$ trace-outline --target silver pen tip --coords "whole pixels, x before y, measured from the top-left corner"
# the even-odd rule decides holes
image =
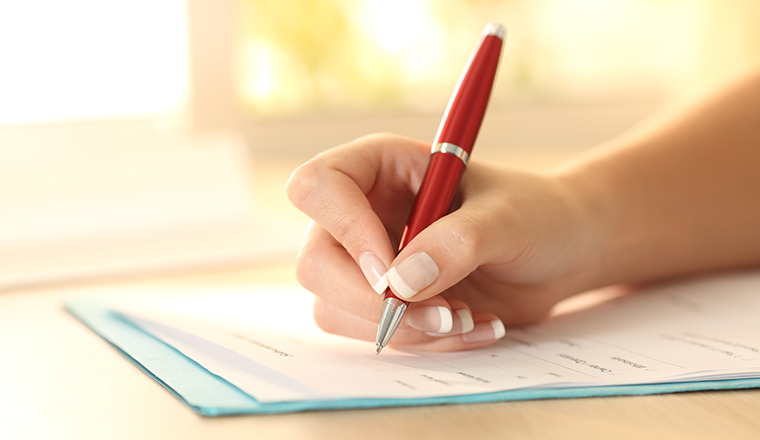
[[[383,347],[380,343],[376,344],[376,355],[379,355],[383,348]]]

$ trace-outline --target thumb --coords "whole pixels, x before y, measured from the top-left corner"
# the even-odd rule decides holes
[[[388,283],[395,294],[401,298],[412,301],[421,301],[439,294],[463,279],[485,262],[493,243],[487,227],[460,209],[440,219],[419,233],[397,256],[387,274]]]

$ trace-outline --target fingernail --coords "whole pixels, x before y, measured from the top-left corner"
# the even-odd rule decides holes
[[[406,259],[402,262],[390,269],[387,275],[388,282],[393,288],[395,293],[405,299],[409,299],[415,295],[420,291],[431,284],[439,276],[439,269],[433,260],[425,252],[417,252]]]
[[[432,306],[425,306],[411,309],[407,315],[407,324],[411,327],[420,330],[437,333],[447,333],[452,330],[453,322],[452,312],[446,307],[440,306],[436,307]]]
[[[384,264],[376,255],[369,253],[364,253],[359,260],[360,267],[365,277],[375,292],[382,295],[388,286],[386,275],[387,270]]]
[[[503,323],[499,319],[490,321],[477,323],[472,331],[463,334],[462,338],[465,342],[470,343],[489,341],[494,341],[503,338],[506,333]]]
[[[459,319],[462,327],[461,329],[461,333],[467,333],[473,330],[475,325],[471,314],[468,309],[459,309],[455,311]]]
[[[475,325],[471,314],[468,309],[464,308],[462,309],[454,310],[453,317],[454,317],[452,329],[447,333],[440,333],[430,332],[426,335],[433,337],[441,337],[465,333],[467,333],[473,330]]]

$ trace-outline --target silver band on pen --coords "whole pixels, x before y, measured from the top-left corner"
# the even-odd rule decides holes
[[[447,143],[439,143],[434,146],[430,154],[434,154],[438,152],[452,154],[458,157],[463,162],[465,166],[468,164],[469,154],[462,148],[457,145],[451,143]]]

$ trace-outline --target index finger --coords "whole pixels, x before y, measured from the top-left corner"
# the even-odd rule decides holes
[[[288,181],[287,192],[292,203],[330,233],[348,252],[357,263],[363,255],[372,254],[387,268],[395,255],[384,220],[399,218],[399,209],[387,209],[383,212],[376,212],[383,207],[373,206],[372,201],[382,200],[385,205],[396,195],[407,193],[410,201],[422,178],[429,154],[429,144],[398,136],[388,135],[371,135],[322,153],[295,170]],[[402,218],[398,227],[402,227],[406,217]],[[369,196],[372,192],[373,200]]]

